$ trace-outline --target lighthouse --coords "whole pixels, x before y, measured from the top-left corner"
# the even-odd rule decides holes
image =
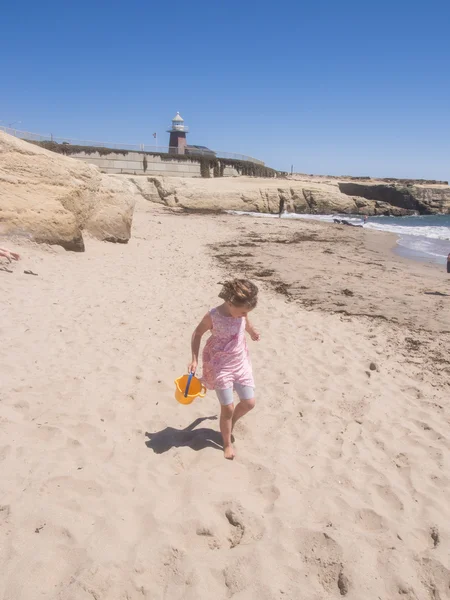
[[[169,153],[178,154],[185,154],[185,149],[187,144],[186,135],[189,130],[189,128],[184,125],[184,121],[179,112],[177,112],[176,116],[172,120],[172,124],[171,128],[167,130],[170,134],[169,147]]]

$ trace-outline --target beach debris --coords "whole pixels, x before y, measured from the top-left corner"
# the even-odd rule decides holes
[[[425,291],[424,294],[429,295],[431,295],[445,297],[449,296],[449,294],[438,291]]]
[[[420,349],[421,345],[421,341],[410,337],[405,337],[405,342],[409,351],[416,351]]]
[[[263,278],[272,276],[275,272],[273,269],[263,269],[265,270],[258,271],[254,273],[255,277]]]
[[[277,284],[276,285],[275,290],[276,292],[285,296],[289,299],[291,296],[288,288],[289,288],[288,284],[287,284],[283,282],[273,282]]]
[[[354,296],[354,292],[348,289],[344,289],[343,291],[342,289],[342,294],[346,296]]]
[[[369,366],[370,370],[373,371],[377,371],[378,369],[377,364],[375,362],[371,362]]]
[[[33,272],[34,271],[28,270],[24,270],[24,274],[32,275],[37,276],[38,276],[38,274]]]
[[[432,527],[430,530],[430,535],[431,537],[435,548],[439,545],[440,541],[439,531],[438,531],[437,527]]]
[[[345,574],[344,574],[342,570],[341,570],[338,577],[338,581],[337,582],[341,597],[342,596],[348,595],[347,594],[349,590],[349,581]]]
[[[39,534],[41,530],[45,527],[46,523],[45,522],[42,526],[35,528],[35,533]]]

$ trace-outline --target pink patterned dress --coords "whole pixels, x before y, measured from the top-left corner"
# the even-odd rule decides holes
[[[206,344],[203,351],[203,374],[202,381],[207,389],[226,389],[232,387],[235,382],[245,386],[255,387],[245,334],[246,321],[244,317],[236,318],[222,316],[216,308],[210,311],[213,326],[211,335]]]

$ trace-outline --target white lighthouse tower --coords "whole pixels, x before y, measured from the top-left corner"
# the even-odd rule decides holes
[[[176,115],[172,120],[172,124],[171,128],[167,130],[170,134],[169,145],[169,153],[180,154],[184,154],[187,143],[186,136],[190,128],[184,125],[184,120],[178,111]]]

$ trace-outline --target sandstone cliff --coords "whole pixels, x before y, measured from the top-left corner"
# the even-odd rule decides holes
[[[339,182],[338,185],[340,191],[351,196],[359,196],[370,200],[387,203],[394,207],[417,212],[420,214],[450,213],[450,187],[447,185],[437,184],[437,185],[393,183],[363,182]]]
[[[35,241],[61,245],[67,250],[84,251],[83,230],[103,240],[126,242],[130,236],[132,217],[135,202],[134,187],[126,181],[115,180],[101,174],[97,168],[76,160],[64,157],[0,132],[0,230],[2,234],[28,233]]]
[[[279,211],[280,200],[284,199],[286,208],[292,212],[311,214],[325,214],[334,213],[375,215],[380,214],[405,215],[411,211],[377,200],[367,199],[357,195],[351,196],[340,191],[337,182],[318,182],[311,180],[303,181],[287,179],[269,179],[242,177],[237,178],[189,179],[117,175],[113,177],[129,180],[136,188],[136,192],[147,200],[171,207],[179,207],[192,209],[233,210],[275,213]]]
[[[0,132],[0,234],[25,233],[31,235],[35,241],[61,245],[67,249],[82,251],[84,247],[83,232],[87,232],[102,240],[125,243],[130,237],[133,212],[136,199],[141,198],[170,207],[216,210],[234,210],[277,213],[282,199],[288,211],[306,214],[331,214],[404,215],[416,212],[423,214],[450,213],[450,187],[441,183],[359,181],[329,177],[299,175],[271,179],[251,177],[237,177],[202,179],[191,179],[125,175],[103,175],[97,167],[49,151]]]

